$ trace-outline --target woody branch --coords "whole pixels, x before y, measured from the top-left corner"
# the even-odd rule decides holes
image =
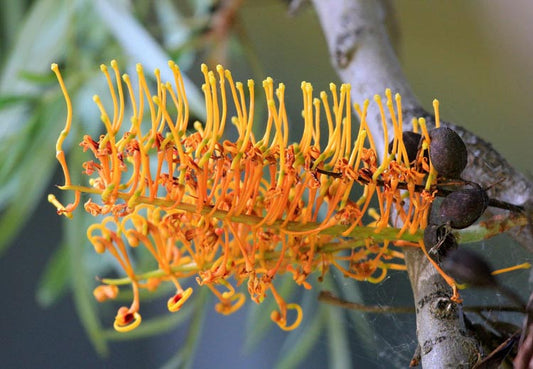
[[[385,24],[387,9],[385,1],[349,0],[312,0],[313,4],[320,21],[330,52],[333,65],[343,82],[351,84],[353,102],[359,102],[376,94],[381,94],[387,87],[402,95],[406,124],[415,116],[424,116],[430,126],[434,121],[432,116],[424,111],[411,90],[392,46]],[[424,368],[436,368],[455,367],[460,363],[469,368],[477,358],[477,343],[464,334],[461,309],[449,299],[452,291],[425,257],[420,249],[405,249],[405,258],[412,286],[417,315],[417,336],[421,352],[421,363]],[[532,196],[533,184],[523,175],[510,166],[508,162],[485,141],[461,127],[450,123],[445,124],[460,134],[469,148],[469,163],[463,174],[464,179],[475,179],[482,187],[492,185],[489,196],[521,206]],[[533,251],[533,240],[528,232],[515,231],[512,235],[521,245]],[[379,122],[376,110],[368,110],[369,122]],[[383,153],[384,142],[379,142],[379,134],[377,145]],[[377,124],[370,128],[379,131],[381,127]],[[494,184],[494,178],[502,178],[500,182]],[[493,214],[499,210],[489,209]]]

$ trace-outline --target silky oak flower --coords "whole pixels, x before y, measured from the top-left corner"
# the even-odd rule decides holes
[[[92,196],[83,207],[98,220],[87,229],[87,235],[96,252],[112,254],[124,271],[126,279],[102,279],[102,285],[96,288],[95,297],[100,301],[115,297],[121,284],[131,284],[134,299],[129,307],[120,307],[113,326],[122,333],[141,324],[139,290],[155,291],[162,282],[174,284],[176,292],[167,301],[168,311],[177,312],[192,295],[194,284],[209,288],[218,299],[216,311],[230,315],[246,302],[245,292],[258,304],[271,295],[279,307],[270,316],[282,329],[289,330],[299,326],[303,312],[298,304],[285,302],[272,283],[279,274],[290,273],[297,284],[309,289],[311,274],[322,276],[333,266],[350,278],[377,283],[383,280],[390,269],[405,270],[402,247],[409,246],[419,247],[435,192],[436,176],[427,155],[429,136],[423,119],[414,120],[414,130],[421,135],[422,141],[415,159],[404,143],[401,97],[386,90],[385,103],[376,95],[372,103],[379,107],[385,151],[378,154],[367,120],[368,100],[361,105],[350,105],[350,85],[330,85],[330,90],[315,97],[310,83],[301,83],[303,102],[301,126],[289,121],[285,100],[285,86],[267,78],[262,85],[266,101],[267,115],[264,122],[256,122],[254,81],[234,82],[231,73],[219,65],[214,72],[203,66],[206,122],[191,122],[185,89],[179,68],[173,61],[168,63],[175,79],[171,82],[162,81],[158,70],[154,72],[155,88],[151,90],[141,65],[137,65],[136,85],[127,74],[121,76],[117,61],[111,61],[111,68],[100,66],[109,86],[112,112],[107,112],[99,96],[93,98],[100,111],[104,132],[98,137],[84,136],[80,144],[90,157],[82,166],[89,180],[86,186],[72,183],[63,144],[71,129],[73,114],[71,101],[57,64],[52,66],[63,92],[67,107],[66,124],[57,141],[56,155],[64,173],[65,184],[59,188],[74,192],[74,201],[65,206],[51,194],[48,200],[55,205],[58,213],[70,217],[78,206],[83,192]],[[134,248],[145,247],[156,263],[155,270],[138,270],[132,260]],[[301,129],[300,141],[289,144],[289,134]],[[352,123],[355,114],[360,127],[354,131]]]

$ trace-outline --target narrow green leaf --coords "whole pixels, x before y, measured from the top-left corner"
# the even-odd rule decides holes
[[[183,45],[188,42],[192,31],[190,26],[192,22],[187,22],[185,17],[182,16],[175,4],[169,0],[161,0],[153,4],[160,24],[161,26],[163,39],[166,47],[175,48],[181,47]]]
[[[285,350],[285,354],[281,357],[275,367],[277,369],[290,369],[298,367],[302,360],[309,354],[311,350],[317,343],[322,331],[323,331],[327,317],[326,316],[326,310],[324,306],[319,306],[318,310],[311,322],[305,326],[299,328],[298,335],[298,339],[290,350]]]
[[[192,367],[194,357],[202,330],[207,310],[209,295],[207,289],[200,289],[194,303],[194,313],[185,343],[178,352],[163,365],[160,369],[188,369]]]
[[[375,341],[373,331],[366,314],[360,311],[346,310],[346,314],[354,326],[353,330],[355,331],[359,340],[363,345],[364,349],[371,351],[375,351]],[[341,281],[337,284],[334,284],[333,292],[339,296],[343,296],[348,301],[360,302],[364,300],[359,287],[359,282],[346,279],[338,269],[332,268],[333,277],[337,281]],[[340,291],[342,293],[337,293],[336,291]]]
[[[81,213],[71,219],[64,218],[65,232],[65,239],[69,252],[69,265],[71,272],[71,284],[74,301],[77,312],[83,326],[87,334],[97,353],[101,356],[106,356],[110,353],[98,315],[96,303],[92,295],[92,290],[88,283],[94,276],[89,277],[84,263],[83,252],[84,248],[89,248],[88,242],[85,232],[87,226]],[[81,167],[81,163],[83,159],[83,154],[75,149],[68,161],[73,165]],[[81,172],[72,171],[72,182],[80,182]]]
[[[274,298],[270,295],[260,304],[251,303],[247,313],[246,324],[246,338],[244,346],[244,350],[249,352],[257,345],[272,328],[277,327],[270,317],[272,311],[278,308]],[[291,276],[287,275],[281,277],[281,282],[278,288],[278,292],[283,296],[289,296],[296,286]]]
[[[1,5],[3,10],[0,13],[0,24],[3,24],[2,31],[2,39],[0,42],[6,42],[6,44],[0,44],[0,50],[9,50],[14,42],[15,41],[15,37],[19,29],[23,16],[26,11],[26,2],[22,1],[3,1]]]
[[[13,105],[24,103],[33,102],[35,102],[37,98],[34,96],[26,94],[6,94],[1,96],[0,97],[0,110],[4,109]]]
[[[42,86],[21,78],[20,72],[44,74],[50,71],[50,65],[52,61],[56,61],[65,50],[66,38],[68,34],[67,29],[70,19],[70,2],[66,0],[39,0],[33,2],[33,6],[29,10],[20,26],[17,36],[12,48],[4,61],[2,70],[0,72],[0,95],[23,95],[28,96],[41,94]],[[0,111],[0,122],[5,123],[0,126],[0,145],[5,148],[5,141],[20,132],[28,124],[29,107],[22,104],[8,106]]]
[[[173,81],[174,79],[171,71],[165,67],[170,57],[157,42],[132,14],[131,10],[121,5],[120,3],[107,0],[97,0],[94,2],[97,10],[103,21],[128,55],[132,55],[133,59],[140,62],[149,70],[160,69],[162,78],[169,81]],[[182,74],[184,85],[187,92],[187,98],[191,111],[201,119],[205,119],[205,105],[203,96],[200,91],[192,81],[186,76]]]
[[[56,248],[56,249],[48,261],[44,271],[40,278],[36,293],[36,299],[40,306],[46,308],[51,306],[63,296],[67,289],[68,283],[70,279],[69,258],[67,246],[63,244]]]
[[[2,72],[0,83],[0,92],[9,92],[25,93],[38,90],[35,85],[20,78],[20,72],[44,73],[49,70],[51,62],[57,59],[60,54],[64,52],[65,41],[68,34],[67,30],[71,7],[67,0],[40,0],[35,2],[25,18],[13,48],[9,55]]]
[[[53,149],[51,153],[49,148],[53,148],[53,143],[54,138],[57,134],[46,129],[48,123],[45,118],[46,111],[54,102],[49,103],[37,104],[31,106],[32,114],[25,123],[23,128],[15,134],[2,142],[5,146],[0,147],[0,152],[4,154],[5,160],[0,161],[0,189],[2,190],[0,194],[0,209],[4,203],[6,198],[10,199],[20,191],[19,186],[22,177],[29,175],[32,170],[32,166],[40,165],[40,161],[36,160],[36,151],[49,159],[53,159]],[[58,113],[51,119],[58,119]]]
[[[42,166],[35,166],[34,171],[30,172],[31,176],[26,177],[27,181],[19,181],[18,191],[10,204],[2,213],[0,220],[0,256],[6,249],[9,244],[26,222],[38,203],[38,199],[42,194],[49,181],[51,174],[51,167],[52,161],[43,160]]]
[[[52,168],[56,164],[53,152],[53,143],[57,136],[57,132],[53,130],[58,121],[63,121],[64,108],[60,106],[57,98],[53,100],[45,99],[35,110],[31,122],[22,131],[16,146],[12,148],[12,152],[8,150],[9,155],[0,166],[0,206],[5,207],[0,218],[0,255],[24,224],[38,203],[39,196],[43,196],[44,188],[48,185],[53,172]]]
[[[341,309],[341,308],[333,306],[326,306],[328,320],[327,321],[329,363],[328,367],[334,369],[343,369],[352,368],[350,350],[348,342],[347,324],[345,324],[345,318]]]
[[[168,50],[182,71],[188,71],[194,64],[196,60],[197,48],[192,47],[195,31],[193,28],[195,22],[191,22],[184,16],[180,13],[179,8],[170,0],[161,0],[154,4],[155,11],[159,20],[164,47]]]
[[[344,369],[353,368],[352,364],[348,339],[347,325],[345,319],[344,310],[338,307],[329,305],[327,306],[324,305],[327,311],[327,324],[328,341],[329,363],[328,367],[334,369]],[[331,290],[334,286],[331,276],[329,276],[325,279],[324,287]]]
[[[34,72],[30,71],[20,70],[18,75],[21,79],[31,83],[35,85],[50,85],[51,83],[55,83],[56,79],[54,75],[47,70],[44,72]]]

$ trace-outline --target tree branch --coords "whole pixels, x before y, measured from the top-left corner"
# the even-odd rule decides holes
[[[343,82],[351,84],[352,100],[361,103],[377,94],[383,94],[386,88],[401,94],[405,129],[409,130],[412,117],[424,117],[430,128],[434,123],[434,117],[423,110],[413,93],[402,71],[386,30],[386,7],[384,2],[376,0],[312,0],[321,24],[330,52],[333,65]],[[466,335],[461,306],[450,300],[451,292],[449,287],[419,249],[407,248],[404,254],[413,291],[417,316],[417,334],[421,352],[421,364],[425,368],[471,367],[477,359],[478,346],[474,339]],[[475,135],[453,124],[444,123],[460,134],[469,149],[469,163],[463,174],[465,179],[474,181],[485,187],[490,187],[490,197],[518,205],[524,204],[532,195],[533,184],[510,166],[508,162],[487,143]],[[382,131],[378,107],[369,108],[367,121],[376,132]],[[533,252],[533,243],[529,232],[513,232],[513,238]],[[384,151],[384,141],[379,142],[380,135],[374,135],[379,152]],[[493,214],[501,211],[490,209]]]

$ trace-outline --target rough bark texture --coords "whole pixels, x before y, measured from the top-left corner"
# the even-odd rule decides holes
[[[343,82],[351,84],[353,101],[361,103],[377,94],[383,95],[386,88],[390,88],[393,93],[400,93],[402,97],[404,122],[409,123],[412,117],[424,116],[430,127],[435,123],[433,117],[422,110],[403,74],[387,33],[385,22],[387,8],[383,2],[376,0],[313,0],[314,7],[321,23],[334,66]],[[419,249],[406,249],[406,260],[417,312],[417,336],[421,351],[421,363],[424,368],[470,368],[478,357],[478,344],[465,332],[461,307],[450,300],[451,290]],[[483,140],[464,129],[453,124],[444,123],[462,136],[469,150],[469,163],[463,175],[465,179],[471,179],[485,187],[493,185],[489,196],[515,204],[524,204],[532,194],[532,183],[510,166],[505,159]],[[368,124],[376,123],[371,128],[377,131],[382,131],[378,109],[368,111]],[[513,235],[523,246],[533,249],[530,233],[517,231]],[[384,142],[380,142],[379,149],[383,151]],[[375,140],[381,135],[374,135]]]

